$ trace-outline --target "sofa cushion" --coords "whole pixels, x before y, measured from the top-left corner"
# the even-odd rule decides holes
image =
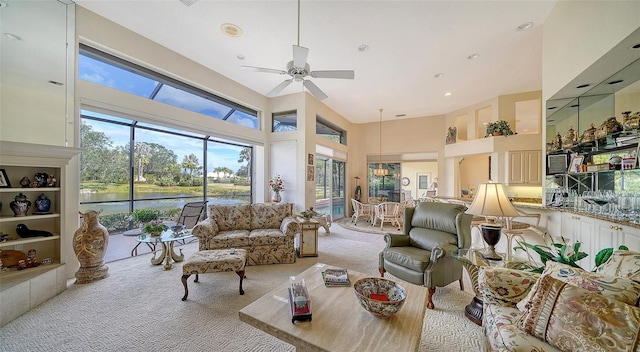
[[[534,285],[540,275],[535,273],[498,267],[483,267],[479,270],[478,277],[478,290],[482,295],[484,304],[496,304],[507,307],[515,308],[517,303],[524,299]]]
[[[608,260],[599,267],[598,266],[597,272],[603,275],[608,276],[622,277],[637,281],[640,281],[640,253],[626,250],[616,250]]]
[[[408,246],[404,247],[392,247],[386,248],[381,252],[385,260],[391,262],[418,272],[424,272],[424,271],[429,263],[431,253],[432,252],[415,247]]]
[[[249,205],[232,205],[210,204],[208,210],[208,215],[214,218],[220,231],[237,230],[250,230],[251,206]]]
[[[287,236],[286,236],[278,229],[254,229],[249,234],[249,245],[254,246],[285,244],[287,240]]]
[[[249,245],[249,230],[230,230],[228,231],[221,231],[215,236],[211,239],[210,244],[213,247],[210,249],[227,248],[237,248],[245,247]]]
[[[279,229],[285,217],[292,215],[292,204],[288,203],[278,203],[274,204],[251,204],[251,218],[250,229]]]
[[[518,322],[523,313],[516,308],[490,304],[485,304],[484,308],[483,323],[489,351],[520,352],[551,352],[559,350],[551,346],[547,343],[538,338],[528,334],[519,328]]]
[[[542,339],[563,351],[640,351],[638,336],[640,325],[640,308],[619,301],[601,294],[584,289],[559,280],[550,275],[543,275],[539,280],[535,291],[527,310],[522,317],[522,327],[525,332]]]
[[[556,279],[581,288],[604,295],[628,304],[637,305],[640,298],[640,284],[632,280],[624,278],[605,276],[599,273],[587,272],[581,269],[557,262],[547,261],[545,269],[541,277],[546,276],[550,276]],[[526,298],[518,304],[518,308],[522,311],[526,310],[526,306],[535,292],[536,288],[534,287]]]

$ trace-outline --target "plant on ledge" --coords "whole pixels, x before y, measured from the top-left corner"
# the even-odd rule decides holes
[[[502,120],[494,122],[489,122],[486,127],[486,132],[485,137],[488,137],[496,135],[505,135],[505,136],[514,134],[510,126],[507,121]]]
[[[151,234],[159,234],[169,229],[169,227],[165,224],[163,224],[161,220],[153,220],[143,225],[143,228],[144,232]]]

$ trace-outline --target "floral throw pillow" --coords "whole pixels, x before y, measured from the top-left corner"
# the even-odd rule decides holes
[[[556,279],[592,292],[596,292],[624,303],[637,306],[640,299],[640,283],[634,281],[630,279],[612,276],[606,276],[600,273],[587,272],[579,268],[575,268],[568,265],[556,262],[547,261],[545,269],[542,274],[541,278],[545,276],[550,276]],[[521,301],[517,304],[518,309],[522,311],[526,311],[526,306],[530,301],[536,289],[535,285],[526,298]]]
[[[638,336],[640,325],[640,308],[621,302],[609,297],[574,286],[556,279],[549,274],[540,278],[528,309],[522,317],[520,323],[522,330],[547,342],[553,346],[563,351],[640,351]]]
[[[627,278],[631,279],[635,281],[640,281],[640,253],[626,250],[616,250],[608,260],[597,269],[597,272],[606,276],[613,276]]]

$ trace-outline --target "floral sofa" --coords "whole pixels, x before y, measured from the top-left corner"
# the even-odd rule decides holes
[[[207,205],[207,219],[200,222],[192,229],[192,234],[199,239],[199,250],[205,250],[235,248],[247,249],[247,265],[253,265],[287,263],[294,263],[296,259],[294,247],[294,237],[299,231],[299,224],[292,215],[293,204],[289,203],[272,203],[270,204],[255,204],[231,205],[211,204]]]
[[[640,253],[627,251],[615,251],[611,258],[595,272],[588,272],[559,263],[548,261],[543,273],[539,274],[511,269],[494,267],[481,268],[478,279],[479,290],[483,297],[484,306],[483,325],[485,336],[485,346],[488,351],[522,351],[533,352],[566,351],[640,351],[640,309],[638,305],[640,297]]]

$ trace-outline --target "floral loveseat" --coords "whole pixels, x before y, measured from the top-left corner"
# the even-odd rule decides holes
[[[483,324],[486,349],[490,351],[524,351],[528,352],[571,351],[640,351],[639,333],[640,325],[640,309],[638,303],[640,296],[640,273],[640,253],[625,251],[615,251],[612,257],[595,272],[588,272],[559,263],[548,261],[543,273],[539,274],[511,269],[491,267],[481,268],[478,279],[479,289],[483,296],[484,306]]]
[[[294,237],[299,231],[299,224],[292,215],[292,203],[274,203],[270,204],[231,205],[211,204],[207,205],[207,219],[198,223],[191,232],[199,239],[199,250],[210,250],[215,249],[238,248],[247,249],[247,265],[253,265],[287,263],[294,263],[296,259],[294,245]]]

